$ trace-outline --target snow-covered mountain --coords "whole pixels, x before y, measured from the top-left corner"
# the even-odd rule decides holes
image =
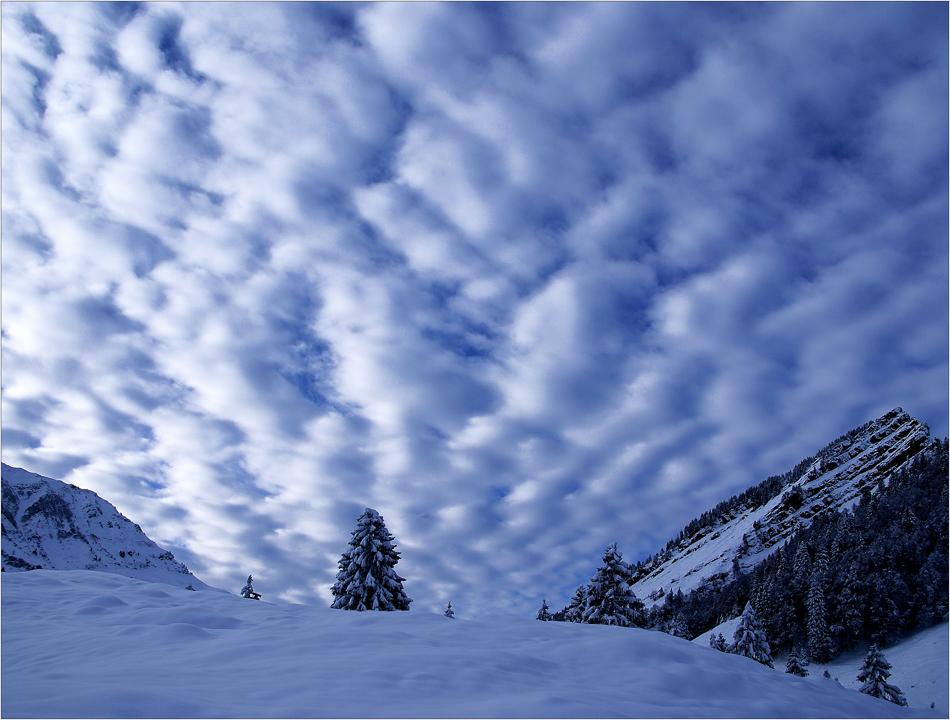
[[[750,493],[746,500],[715,513],[708,522],[692,524],[675,543],[640,567],[633,589],[648,607],[667,592],[680,590],[685,593],[698,587],[705,581],[728,578],[735,561],[745,571],[773,552],[799,528],[808,525],[817,514],[826,510],[840,510],[854,505],[864,492],[873,492],[880,482],[912,459],[932,442],[927,425],[911,417],[899,407],[846,434],[784,476],[784,484],[774,496],[763,498]]]
[[[139,526],[124,516],[112,505],[93,492],[2,463],[2,567],[4,572],[41,569],[58,570],[96,570],[154,582],[161,582],[197,590],[207,587],[169,552],[164,550],[146,536]]]
[[[3,581],[2,685],[0,712],[4,717],[435,717],[759,717],[946,717],[945,708],[900,707],[843,687],[817,673],[801,678],[663,633],[634,628],[538,621],[522,617],[493,616],[470,621],[424,612],[351,612],[283,603],[252,602],[225,592],[191,592],[94,571],[7,573]]]

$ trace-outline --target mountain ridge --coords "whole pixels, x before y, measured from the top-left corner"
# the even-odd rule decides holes
[[[669,591],[688,592],[707,582],[726,579],[736,571],[747,571],[775,551],[797,530],[823,511],[850,507],[865,493],[872,493],[880,482],[912,460],[931,443],[929,427],[898,407],[844,434],[782,475],[773,477],[718,505],[690,523],[664,550],[635,565],[633,589],[648,607],[656,603]]]
[[[110,503],[92,491],[2,463],[2,568],[5,573],[38,569],[59,570],[85,569],[111,573],[153,582],[162,582],[195,590],[209,587],[193,575],[189,569],[148,537],[137,524],[125,517]]]

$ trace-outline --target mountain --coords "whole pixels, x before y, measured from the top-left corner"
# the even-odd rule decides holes
[[[140,527],[118,512],[116,508],[93,492],[2,463],[2,568],[4,572],[41,569],[56,570],[96,570],[154,582],[162,582],[185,588],[200,589],[208,587],[194,576],[185,566],[147,537]]]
[[[669,592],[688,592],[709,581],[726,580],[734,570],[748,570],[773,553],[799,529],[810,524],[816,515],[827,510],[840,510],[851,507],[866,493],[871,493],[893,473],[908,464],[932,443],[927,425],[911,417],[899,407],[842,436],[786,474],[768,479],[754,488],[723,503],[690,524],[664,550],[636,566],[634,590],[649,608]]]

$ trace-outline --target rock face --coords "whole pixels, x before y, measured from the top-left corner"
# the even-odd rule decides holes
[[[881,482],[897,469],[908,462],[931,443],[928,426],[912,418],[899,407],[848,433],[820,451],[797,479],[785,485],[777,495],[757,506],[740,506],[694,534],[686,537],[641,570],[632,589],[649,607],[667,592],[681,590],[685,593],[708,581],[727,578],[736,562],[745,571],[775,550],[801,526],[808,525],[816,514],[826,510],[840,510],[853,506],[865,491],[873,493]]]
[[[59,570],[96,570],[154,582],[162,582],[197,590],[207,587],[169,552],[156,545],[141,529],[95,493],[21,469],[2,464],[2,567],[4,572],[40,569]]]

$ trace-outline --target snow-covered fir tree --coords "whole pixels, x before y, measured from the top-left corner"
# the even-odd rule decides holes
[[[891,665],[879,650],[876,644],[872,644],[861,668],[857,676],[857,680],[863,683],[859,691],[877,698],[882,698],[901,706],[906,706],[907,702],[901,690],[896,686],[885,682],[890,675]]]
[[[747,603],[735,633],[731,651],[736,654],[751,658],[769,667],[774,667],[770,648],[763,630],[757,618],[751,603]]]
[[[407,611],[411,602],[401,585],[405,579],[395,573],[394,568],[401,555],[395,550],[394,538],[387,529],[382,518],[374,509],[367,508],[357,521],[357,529],[353,531],[348,550],[344,552],[338,564],[339,570],[332,591],[334,599],[331,607],[335,609],[358,610]]]
[[[669,622],[667,629],[668,634],[678,637],[688,639],[688,631],[686,626],[681,617],[677,615]]]
[[[729,652],[729,647],[722,633],[721,632],[717,634],[711,634],[709,638],[709,644],[711,648],[723,652]]]
[[[822,583],[823,575],[816,571],[812,577],[807,603],[807,627],[808,647],[812,660],[819,663],[825,663],[834,656],[832,643],[827,624],[827,613]]]
[[[542,621],[549,621],[552,619],[551,616],[550,609],[546,602],[546,599],[543,599],[541,608],[539,610],[536,619]]]
[[[449,602],[444,612],[444,616],[450,618],[455,619],[454,611],[451,604],[453,603]]]
[[[808,671],[805,668],[805,663],[801,660],[799,652],[797,649],[793,649],[790,653],[786,664],[785,673],[792,674],[801,677],[805,677],[809,675]]]
[[[582,585],[577,588],[569,604],[565,609],[564,613],[567,621],[579,623],[583,622],[583,613],[586,606],[587,596],[588,589],[586,585]]]
[[[643,604],[636,596],[630,587],[633,576],[631,566],[623,560],[614,542],[606,549],[603,559],[603,564],[597,571],[588,585],[586,602],[582,615],[582,623],[615,625],[626,627],[643,625]]]

